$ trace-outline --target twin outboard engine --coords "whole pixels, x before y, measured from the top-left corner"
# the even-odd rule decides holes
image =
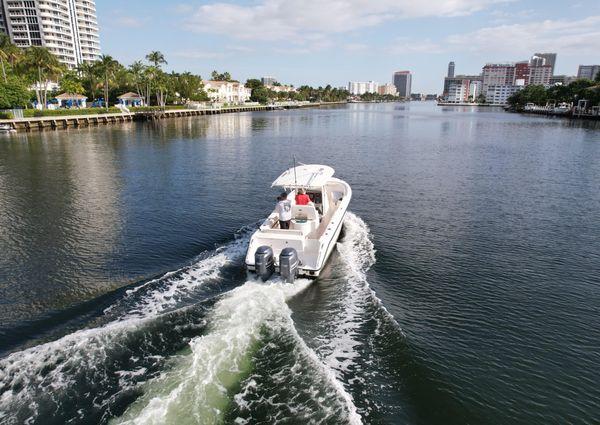
[[[289,247],[282,250],[279,257],[279,269],[282,279],[286,282],[293,283],[298,273],[299,259],[297,252],[294,248]],[[264,281],[268,280],[275,270],[274,260],[274,256],[272,248],[268,246],[260,246],[255,253],[255,270],[258,276]]]
[[[284,281],[289,283],[293,283],[297,274],[298,270],[299,262],[299,258],[297,252],[294,248],[289,247],[283,249],[280,254],[279,258],[279,262],[280,274]]]
[[[255,270],[258,276],[264,281],[268,280],[273,273],[275,269],[274,260],[274,256],[272,248],[268,246],[260,246],[255,253]]]

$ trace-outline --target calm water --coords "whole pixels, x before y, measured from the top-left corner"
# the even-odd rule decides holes
[[[223,423],[522,424],[592,424],[600,419],[600,126],[485,110],[439,108],[427,102],[226,115],[33,134],[0,136],[0,423]],[[301,280],[292,287],[276,282],[257,284],[241,268],[250,234],[275,203],[270,183],[289,163],[294,153],[301,162],[330,164],[354,189],[344,235],[323,276],[314,282]]]

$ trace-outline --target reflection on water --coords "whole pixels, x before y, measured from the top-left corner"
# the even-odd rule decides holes
[[[110,145],[102,147],[89,145],[91,131],[76,132],[76,137],[59,132],[46,132],[35,135],[18,135],[11,142],[2,144],[2,162],[0,208],[3,213],[3,236],[0,247],[3,253],[0,269],[2,298],[14,302],[14,308],[0,311],[0,322],[4,324],[26,317],[37,311],[64,306],[86,297],[94,296],[121,284],[112,280],[107,262],[118,238],[121,223],[119,199],[118,162]],[[22,290],[14,291],[16,285]],[[75,270],[75,275],[67,271]]]
[[[0,145],[0,351],[38,342],[54,329],[85,362],[103,361],[103,380],[78,379],[83,388],[107,388],[105,403],[126,407],[137,396],[133,387],[123,392],[119,373],[130,373],[141,381],[160,371],[162,361],[202,334],[205,314],[217,300],[197,305],[207,294],[218,295],[245,281],[245,272],[214,247],[231,244],[233,233],[265,216],[274,205],[270,182],[297,157],[303,163],[329,163],[353,188],[352,210],[365,221],[351,246],[359,248],[372,237],[377,263],[357,281],[337,272],[358,250],[340,248],[331,269],[292,304],[294,325],[305,342],[335,370],[335,376],[365,422],[381,423],[402,417],[408,423],[447,424],[557,423],[567,417],[574,423],[592,423],[597,413],[598,341],[600,293],[596,289],[599,270],[600,174],[600,123],[511,114],[492,108],[437,107],[429,102],[399,104],[356,104],[335,108],[215,115],[53,132],[3,135]],[[267,417],[279,408],[265,409],[261,401],[293,398],[296,387],[309,388],[319,383],[303,373],[289,377],[294,344],[274,336],[273,342],[255,351],[253,375],[243,378],[244,393],[226,415],[254,418]],[[90,323],[79,316],[121,311],[131,296],[137,314],[147,314],[144,294],[147,289],[154,304],[173,306],[183,299],[185,307],[138,330],[138,321],[117,336],[85,332],[97,345],[88,348],[71,329]],[[85,404],[76,389],[64,388],[71,403],[56,410],[51,403],[46,409],[69,418],[82,404],[100,417],[106,412],[95,404],[91,390],[84,392]],[[59,341],[38,351],[40,372],[51,359],[69,376],[72,362],[61,363],[66,351]],[[25,388],[16,374],[8,377],[16,391],[45,392],[33,379]],[[369,291],[373,288],[401,328],[373,319],[389,317]],[[180,268],[185,270],[145,284],[146,279]],[[84,367],[76,373],[96,373],[95,367]],[[107,342],[116,357],[105,357]],[[244,249],[238,243],[235,256],[242,258]],[[111,291],[131,285],[136,291]],[[113,401],[110,390],[122,395]],[[282,391],[281,382],[292,383]]]

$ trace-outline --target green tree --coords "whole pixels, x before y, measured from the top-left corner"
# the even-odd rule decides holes
[[[0,33],[0,64],[4,81],[6,84],[8,81],[6,66],[10,63],[14,67],[15,61],[21,56],[21,50],[15,45],[11,41],[9,36],[5,34]]]
[[[262,104],[267,104],[269,100],[271,92],[262,84],[261,80],[257,79],[248,79],[245,84],[247,88],[251,89],[251,95],[250,100],[254,102],[258,102]]]
[[[98,69],[103,78],[104,84],[104,96],[105,106],[108,111],[109,108],[109,90],[111,79],[114,77],[120,66],[119,62],[114,59],[109,55],[102,55],[97,62]]]
[[[145,95],[142,92],[142,86],[144,78],[144,74],[145,66],[141,61],[135,61],[130,65],[128,70],[131,75],[136,92],[141,95]]]
[[[77,70],[79,75],[81,79],[82,84],[86,90],[87,94],[90,99],[96,99],[98,90],[100,83],[101,78],[99,66],[97,61],[93,62],[85,62],[79,65]]]
[[[42,109],[46,109],[48,86],[50,79],[56,80],[61,76],[64,71],[64,67],[52,53],[47,48],[35,46],[31,46],[25,50],[23,57],[19,64],[22,69],[28,76],[31,81],[35,83],[35,90],[37,101],[41,105]]]
[[[167,62],[165,59],[164,55],[159,51],[153,51],[146,55],[146,59],[156,67],[157,68],[161,68],[159,67],[163,64],[167,64]]]
[[[72,94],[83,94],[85,91],[81,79],[77,73],[72,71],[66,71],[62,76],[60,82],[60,90],[65,93]]]
[[[211,72],[211,79],[214,81],[233,81],[229,72],[220,73],[215,70]]]
[[[159,69],[157,70],[155,81],[156,97],[158,105],[164,107],[166,104],[166,100],[170,92],[174,92],[174,87],[175,85],[173,76],[165,73]]]
[[[263,86],[262,86],[252,90],[250,100],[256,102],[258,102],[262,104],[267,104],[269,101],[269,91]]]
[[[28,105],[31,98],[27,85],[23,80],[15,76],[9,76],[6,81],[0,83],[0,109],[7,109],[19,107],[25,107]]]
[[[151,105],[151,93],[154,88],[156,81],[159,77],[161,70],[157,67],[152,65],[145,68],[143,73],[143,77],[144,81],[146,102],[147,105]]]
[[[173,74],[173,77],[175,85],[174,90],[180,95],[182,99],[187,100],[199,100],[205,96],[202,96],[203,86],[202,79],[199,75],[195,75],[189,72],[185,72],[181,74]]]

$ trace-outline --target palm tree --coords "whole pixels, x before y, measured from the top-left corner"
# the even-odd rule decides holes
[[[134,61],[129,67],[129,73],[131,74],[136,90],[137,94],[142,95],[141,82],[142,84],[145,65],[140,61]]]
[[[84,62],[80,64],[78,68],[78,72],[81,77],[90,97],[90,99],[95,99],[99,83],[99,79],[101,78],[99,67],[97,61],[93,62]]]
[[[120,65],[119,62],[114,59],[109,55],[102,55],[97,62],[98,69],[103,77],[104,79],[104,92],[105,106],[108,111],[109,108],[109,89],[110,79],[114,76]]]
[[[80,76],[76,72],[69,70],[64,73],[61,78],[60,85],[60,90],[65,93],[72,94],[80,94],[84,93],[84,88]]]
[[[159,78],[162,71],[158,67],[150,65],[152,66],[146,66],[143,72],[144,77],[146,84],[146,105],[150,106],[151,94],[153,88]],[[157,103],[159,100],[157,97]]]
[[[6,53],[3,48],[0,48],[0,60],[4,82],[7,83],[7,78],[5,66],[5,61],[9,60],[8,59],[8,55]],[[5,36],[3,34],[2,39],[4,39]],[[4,41],[2,40],[1,40],[0,42]]]
[[[153,51],[146,55],[146,59],[156,67],[159,68],[161,64],[167,64],[167,62],[165,59],[164,55],[159,51]]]
[[[48,85],[50,79],[58,79],[63,72],[65,68],[51,52],[47,48],[35,46],[31,46],[25,50],[23,57],[19,64],[35,83],[35,90],[38,103],[41,104],[42,109],[46,108]]]
[[[15,45],[11,41],[9,36],[5,34],[0,34],[0,63],[5,84],[7,81],[7,74],[6,72],[5,61],[10,63],[13,67],[20,55],[22,51]]]

